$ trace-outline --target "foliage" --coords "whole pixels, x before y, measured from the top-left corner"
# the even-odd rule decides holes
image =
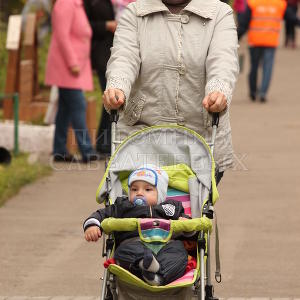
[[[91,99],[95,99],[97,102],[96,119],[97,121],[101,119],[100,118],[102,113],[102,92],[100,88],[98,79],[96,75],[93,76],[94,86],[94,90],[90,92],[86,92],[85,95],[87,100]]]
[[[45,73],[47,60],[48,48],[49,48],[51,35],[49,34],[48,34],[38,48],[38,71],[39,69],[38,79],[40,87],[43,87],[44,85],[45,77]]]
[[[21,11],[26,1],[27,0],[0,0],[1,7],[1,20],[6,22],[8,18],[9,15],[13,14],[17,14],[21,13]]]
[[[29,164],[28,159],[28,154],[21,154],[18,156],[13,158],[11,164],[7,166],[0,165],[0,208],[8,198],[18,193],[21,187],[43,176],[51,174],[51,167],[38,163]]]
[[[5,50],[6,36],[6,28],[5,24],[0,22],[0,67],[0,93],[4,91],[5,82],[6,74],[7,56],[7,51]]]

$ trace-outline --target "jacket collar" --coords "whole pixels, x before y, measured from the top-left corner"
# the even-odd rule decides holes
[[[204,18],[212,19],[214,16],[216,12],[217,4],[217,0],[193,0],[182,10],[184,11],[188,11],[197,15]],[[137,16],[145,16],[154,13],[168,11],[168,8],[163,4],[161,0],[137,0]]]

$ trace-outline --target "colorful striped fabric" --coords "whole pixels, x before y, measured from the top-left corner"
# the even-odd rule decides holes
[[[156,226],[153,223],[154,219],[139,219],[141,232],[144,240],[151,243],[151,241],[167,238],[170,228],[170,221],[166,220],[156,220],[160,222]],[[171,199],[182,202],[184,208],[185,214],[191,216],[191,212],[190,195],[185,192],[171,188],[169,188],[167,194],[167,199]],[[183,276],[169,284],[166,286],[175,286],[179,284],[192,284],[197,271],[196,269],[192,269],[183,275]]]
[[[172,188],[168,188],[167,196],[166,200],[169,199],[173,199],[173,200],[182,202],[183,207],[186,215],[191,216],[191,209],[190,196],[188,193],[177,190]]]
[[[176,189],[170,188],[168,188],[167,197],[166,199],[171,199],[182,202],[183,207],[186,215],[191,216],[191,210],[190,195],[187,193]],[[170,286],[174,286],[178,284],[193,282],[194,280],[194,275],[195,275],[197,271],[196,269],[193,269],[186,273],[180,278],[176,280],[169,284],[167,285]]]
[[[170,220],[158,219],[157,220],[153,219],[140,219],[139,222],[140,224],[141,234],[144,241],[149,243],[153,241],[159,242],[159,241],[163,242],[167,241],[168,238],[170,233]]]
[[[183,276],[167,285],[168,286],[174,286],[174,285],[186,283],[193,282],[194,276],[197,271],[196,269],[193,269],[191,270],[183,275]]]

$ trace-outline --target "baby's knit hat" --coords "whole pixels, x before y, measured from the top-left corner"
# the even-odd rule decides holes
[[[130,188],[131,184],[135,181],[139,181],[139,180],[147,182],[152,185],[156,187],[158,192],[158,204],[162,203],[166,199],[169,179],[168,175],[164,170],[160,169],[156,166],[151,164],[147,164],[140,167],[131,173],[128,178],[128,187]]]

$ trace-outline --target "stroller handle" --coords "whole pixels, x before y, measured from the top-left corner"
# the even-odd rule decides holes
[[[212,136],[210,145],[212,156],[214,153],[214,148],[216,136],[217,130],[219,123],[219,113],[212,113]]]
[[[219,113],[212,113],[212,127],[216,126],[217,128],[219,124]]]
[[[119,115],[118,110],[111,110],[110,115],[110,119],[111,123],[117,123],[119,119]]]

